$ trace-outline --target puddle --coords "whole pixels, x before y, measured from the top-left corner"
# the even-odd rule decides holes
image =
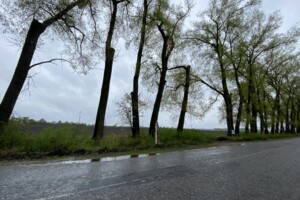
[[[151,156],[160,155],[156,153],[152,153],[150,154],[138,154],[128,155],[113,157],[94,158],[90,159],[80,160],[75,160],[63,161],[56,164],[82,164],[86,163],[103,162],[115,161],[131,159],[136,158],[143,158]]]
[[[92,161],[90,162],[100,162],[100,158],[94,158],[90,160]]]

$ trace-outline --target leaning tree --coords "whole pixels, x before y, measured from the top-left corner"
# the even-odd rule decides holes
[[[0,124],[8,122],[29,72],[34,67],[43,64],[52,62],[59,60],[67,61],[75,67],[79,66],[86,69],[91,67],[91,58],[89,57],[90,51],[82,51],[89,48],[99,40],[99,36],[94,18],[96,11],[91,1],[87,0],[59,1],[61,0],[37,1],[24,0],[12,1],[6,1],[2,0],[0,10],[1,28],[6,33],[12,34],[15,41],[20,41],[22,45],[22,50],[14,73],[11,81],[5,93],[2,101],[0,105]],[[68,60],[59,58],[33,64],[31,63],[37,47],[41,41],[41,36],[45,36],[44,35],[56,40],[61,38],[68,49],[66,52],[71,52],[68,56]],[[87,22],[94,20],[95,23]]]

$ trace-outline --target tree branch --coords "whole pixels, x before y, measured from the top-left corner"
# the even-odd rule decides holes
[[[182,66],[178,66],[167,69],[169,70],[173,70],[182,68],[186,70],[187,68],[187,66],[183,65]]]
[[[191,74],[192,77],[197,81],[201,82],[202,83],[214,91],[223,96],[225,94],[219,90],[208,83],[202,79],[197,76]]]
[[[57,59],[51,59],[47,61],[44,61],[37,63],[34,64],[29,67],[30,69],[39,65],[45,64],[48,63],[56,64],[52,62],[57,61],[62,61],[70,63],[68,60],[59,58],[55,58]]]

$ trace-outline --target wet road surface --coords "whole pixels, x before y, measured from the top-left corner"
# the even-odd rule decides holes
[[[283,200],[288,199],[300,200],[300,138],[293,139],[240,144],[229,146],[217,147],[168,153],[157,155],[121,156],[120,157],[88,160],[55,162],[39,164],[8,164],[0,165],[0,199],[119,199],[219,199],[265,199],[279,199]]]

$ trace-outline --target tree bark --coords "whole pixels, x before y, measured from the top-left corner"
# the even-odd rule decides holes
[[[34,19],[32,21],[25,40],[17,66],[11,81],[7,90],[0,105],[0,124],[8,122],[13,110],[19,95],[26,80],[28,73],[30,69],[30,64],[32,60],[40,35],[45,31],[46,27],[41,23]]]
[[[185,79],[184,92],[184,96],[182,102],[181,110],[179,118],[178,126],[177,127],[177,131],[182,132],[184,127],[185,118],[186,110],[187,112],[188,99],[190,83],[190,67],[189,65],[184,68],[185,70]]]
[[[98,109],[95,124],[93,136],[93,139],[98,139],[103,137],[104,133],[105,117],[107,105],[109,94],[110,83],[112,71],[114,55],[115,51],[111,46],[114,31],[115,27],[117,12],[117,8],[119,1],[112,1],[113,5],[113,9],[110,20],[109,30],[107,35],[105,51],[105,65],[102,84],[101,93]]]
[[[131,93],[132,103],[132,136],[135,137],[139,135],[140,133],[139,113],[139,99],[138,95],[139,89],[139,79],[141,66],[142,60],[142,56],[145,43],[146,27],[148,11],[148,0],[144,0],[144,4],[143,2],[144,7],[142,23],[140,40],[136,64],[135,73],[133,81],[133,92]]]

